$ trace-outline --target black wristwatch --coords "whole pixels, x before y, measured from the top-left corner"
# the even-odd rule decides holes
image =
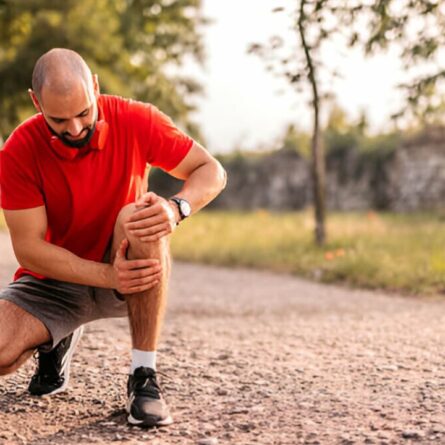
[[[172,201],[177,205],[180,217],[180,222],[189,216],[190,216],[191,212],[191,207],[188,201],[184,199],[176,197],[169,198],[171,202]]]

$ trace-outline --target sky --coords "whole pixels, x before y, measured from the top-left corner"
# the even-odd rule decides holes
[[[204,40],[207,56],[204,68],[192,71],[204,86],[205,95],[196,102],[200,110],[193,116],[201,127],[210,151],[217,153],[228,152],[236,148],[251,149],[270,147],[282,136],[288,123],[292,123],[306,130],[311,128],[311,112],[308,106],[308,96],[298,95],[281,79],[266,71],[264,62],[256,56],[246,54],[248,45],[253,42],[266,42],[269,37],[277,33],[286,33],[291,39],[289,18],[282,14],[272,14],[271,10],[279,3],[275,0],[203,0],[203,14],[214,21],[204,29]],[[373,132],[388,128],[390,115],[402,105],[402,97],[396,86],[403,76],[402,66],[394,53],[380,55],[371,59],[363,57],[359,50],[345,51],[331,44],[322,55],[327,65],[340,69],[343,78],[331,81],[330,88],[335,93],[336,101],[352,119],[357,118],[363,109],[367,114]],[[291,0],[282,0],[279,4],[285,4]]]

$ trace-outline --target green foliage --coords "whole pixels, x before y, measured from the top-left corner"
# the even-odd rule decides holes
[[[367,129],[367,121],[366,114],[362,113],[358,121],[354,123],[348,120],[345,112],[335,104],[328,119],[328,124],[324,134],[325,144],[327,155],[327,164],[336,171],[340,183],[349,179],[352,173],[356,179],[361,177],[364,171],[368,172],[375,191],[382,189],[387,182],[387,171],[386,167],[388,159],[393,155],[401,140],[400,134],[396,132],[374,135],[369,135]],[[387,205],[385,193],[375,193],[374,207],[383,209]]]
[[[30,87],[33,65],[41,54],[53,47],[67,47],[80,53],[94,72],[99,74],[102,92],[132,97],[153,103],[196,135],[198,129],[190,122],[189,113],[194,107],[188,100],[200,91],[200,86],[192,79],[173,74],[187,56],[202,61],[203,50],[199,27],[206,22],[199,15],[201,0],[115,0],[67,0],[61,1],[49,0],[4,0],[0,5],[0,135],[7,135],[22,118],[33,111],[26,91]]]
[[[334,104],[328,117],[326,126],[323,132],[324,146],[328,157],[335,158],[346,162],[345,156],[352,151],[356,153],[362,164],[373,163],[378,168],[383,161],[397,149],[402,139],[402,133],[396,131],[372,135],[368,134],[366,113],[362,113],[357,121],[352,121],[338,105]],[[282,135],[278,144],[279,150],[296,152],[306,159],[310,159],[310,143],[311,137],[310,133],[299,129],[290,123],[286,128]],[[249,165],[253,165],[256,160],[260,161],[265,157],[269,156],[277,151],[272,148],[258,152],[238,150],[218,157],[222,163],[229,165],[231,169],[242,171]]]
[[[310,135],[299,129],[293,125],[289,125],[286,130],[282,142],[282,149],[288,151],[295,151],[302,155],[303,157],[308,158],[310,157],[311,141]]]
[[[393,152],[396,148],[400,145],[402,137],[400,133],[396,132],[391,132],[389,133],[372,136],[363,137],[359,144],[359,148],[364,152],[374,152],[379,151],[387,153]]]
[[[175,257],[182,260],[202,262],[207,264],[254,267],[290,273],[329,283],[342,283],[363,288],[394,290],[412,294],[424,294],[433,295],[442,294],[445,287],[445,266],[443,218],[436,214],[403,215],[383,214],[373,212],[332,214],[328,222],[330,242],[322,249],[311,242],[313,227],[312,217],[309,211],[294,213],[272,213],[262,210],[252,213],[228,212],[201,212],[180,225],[172,240],[172,250]]]
[[[356,150],[361,153],[388,152],[393,152],[399,144],[401,136],[397,131],[375,135],[369,135],[366,115],[363,111],[358,122],[351,122],[344,111],[339,106],[334,105],[328,118],[328,122],[324,134],[325,145],[327,153],[340,152],[347,150]]]
[[[374,135],[369,134],[366,114],[362,112],[357,122],[352,121],[341,107],[334,103],[329,113],[326,126],[323,131],[324,145],[326,153],[331,154],[354,150],[361,154],[381,152],[386,153],[393,152],[401,142],[401,133],[395,131],[391,132]],[[311,135],[307,132],[298,129],[293,125],[288,125],[283,135],[279,144],[280,148],[284,150],[295,151],[307,158],[310,150],[310,141]],[[242,158],[248,156],[247,153],[239,152],[235,155]]]
[[[357,129],[354,125],[350,123],[345,111],[336,104],[334,104],[330,111],[328,118],[327,126],[324,132],[324,139],[326,151],[327,153],[334,152],[343,152],[350,149],[356,149],[358,146],[362,135],[362,131]]]
[[[445,11],[442,1],[426,0],[378,0],[367,4],[361,3],[354,15],[349,11],[348,25],[354,37],[349,43],[353,46],[360,46],[369,54],[380,52],[391,47],[398,51],[403,62],[409,80],[401,86],[405,90],[408,107],[405,107],[393,116],[397,120],[403,116],[410,120],[410,124],[419,122],[431,124],[444,123],[443,117],[445,109],[445,104],[442,98],[445,91],[445,66],[441,53],[445,45],[445,35],[443,31],[445,24]]]

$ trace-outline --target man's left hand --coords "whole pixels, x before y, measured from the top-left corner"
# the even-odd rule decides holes
[[[147,242],[157,241],[164,236],[171,234],[176,226],[176,214],[172,203],[152,192],[147,192],[135,202],[137,210],[127,221],[126,226],[130,233],[137,237],[142,241]]]

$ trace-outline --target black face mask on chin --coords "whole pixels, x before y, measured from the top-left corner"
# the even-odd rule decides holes
[[[63,143],[65,145],[69,146],[69,147],[78,149],[82,148],[88,144],[93,136],[96,128],[97,116],[91,127],[86,127],[82,130],[83,132],[86,128],[88,131],[85,137],[79,140],[74,141],[67,138],[65,135],[70,133],[65,133],[59,134],[56,132],[47,124],[52,134],[59,138]]]

